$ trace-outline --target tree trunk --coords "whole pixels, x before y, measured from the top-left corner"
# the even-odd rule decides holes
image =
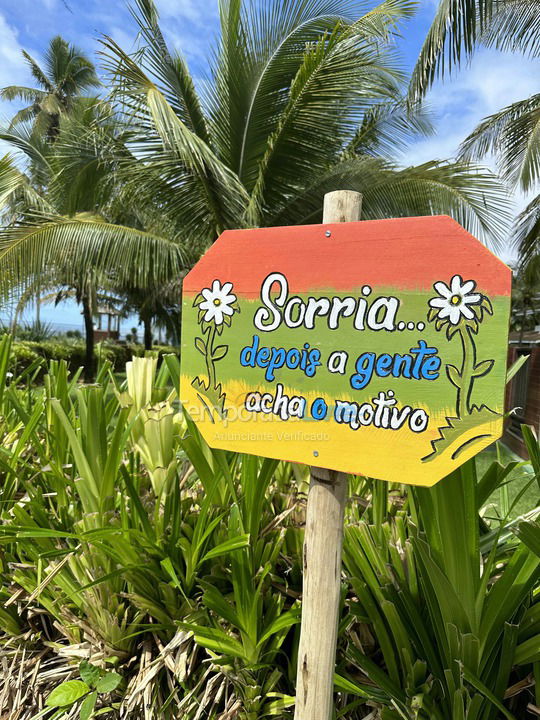
[[[151,317],[147,316],[142,318],[144,327],[144,345],[146,352],[152,349],[153,340],[152,331],[152,324]]]
[[[87,295],[84,295],[82,299],[84,323],[85,327],[86,352],[85,357],[85,369],[84,374],[86,382],[90,383],[94,381],[95,370],[94,363],[94,336],[93,317],[91,308],[90,299]]]

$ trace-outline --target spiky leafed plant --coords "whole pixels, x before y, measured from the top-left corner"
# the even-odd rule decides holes
[[[23,50],[22,54],[38,87],[30,87],[14,85],[7,86],[0,91],[0,97],[7,100],[21,100],[29,104],[18,112],[12,120],[12,126],[25,121],[33,120],[38,131],[50,140],[54,140],[59,132],[60,117],[69,112],[77,99],[87,91],[100,85],[94,66],[81,49],[69,43],[59,35],[52,38],[46,51],[43,67],[27,52]]]

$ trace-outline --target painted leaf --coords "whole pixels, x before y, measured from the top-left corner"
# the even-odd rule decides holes
[[[453,385],[459,388],[461,384],[460,382],[461,376],[457,368],[453,365],[449,364],[446,368],[448,378]]]
[[[215,361],[219,360],[225,357],[228,351],[228,346],[224,345],[219,345],[221,346],[216,347],[212,356],[212,359]]]
[[[493,367],[494,363],[494,359],[488,359],[478,363],[474,368],[474,375],[477,377],[481,377],[489,373]]]
[[[85,682],[77,680],[72,680],[63,683],[55,688],[48,697],[45,703],[47,707],[65,707],[73,704],[89,692],[90,688]]]
[[[197,349],[201,354],[205,355],[206,353],[206,346],[202,338],[196,336],[195,341],[195,345]]]

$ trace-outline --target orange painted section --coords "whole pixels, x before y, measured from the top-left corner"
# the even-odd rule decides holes
[[[290,288],[299,293],[330,289],[337,292],[349,292],[365,282],[374,286],[416,291],[430,290],[433,280],[459,274],[466,278],[474,277],[480,291],[492,296],[510,294],[510,269],[455,221],[446,215],[333,224],[225,231],[186,277],[183,284],[184,295],[196,294],[207,282],[214,266],[217,276],[234,280],[234,290],[239,297],[255,298],[259,295],[261,280],[270,273],[279,271],[287,277]]]

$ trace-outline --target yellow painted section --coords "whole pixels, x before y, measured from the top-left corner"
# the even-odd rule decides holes
[[[365,425],[354,431],[348,424],[337,424],[331,412],[325,420],[291,418],[285,421],[275,415],[247,411],[243,405],[246,393],[257,389],[240,382],[230,382],[224,385],[226,418],[222,419],[215,412],[211,419],[191,381],[193,377],[181,376],[181,398],[185,409],[195,421],[204,438],[211,447],[302,463],[418,486],[431,486],[500,437],[503,431],[503,416],[494,416],[494,420],[474,427],[461,433],[449,447],[425,461],[421,460],[432,452],[431,442],[440,437],[439,429],[446,424],[446,417],[451,414],[451,408],[442,409],[439,413],[430,415],[429,427],[422,433],[413,433],[406,424],[398,430],[384,429]],[[317,397],[323,397],[331,408],[334,399],[321,393],[303,393],[309,404]],[[284,393],[290,396],[299,394],[295,389],[284,387]],[[420,404],[414,408],[422,408],[430,414],[430,409]],[[459,448],[463,448],[458,457],[451,457]],[[343,400],[354,400],[353,395],[343,396]],[[473,442],[477,436],[484,436]]]

